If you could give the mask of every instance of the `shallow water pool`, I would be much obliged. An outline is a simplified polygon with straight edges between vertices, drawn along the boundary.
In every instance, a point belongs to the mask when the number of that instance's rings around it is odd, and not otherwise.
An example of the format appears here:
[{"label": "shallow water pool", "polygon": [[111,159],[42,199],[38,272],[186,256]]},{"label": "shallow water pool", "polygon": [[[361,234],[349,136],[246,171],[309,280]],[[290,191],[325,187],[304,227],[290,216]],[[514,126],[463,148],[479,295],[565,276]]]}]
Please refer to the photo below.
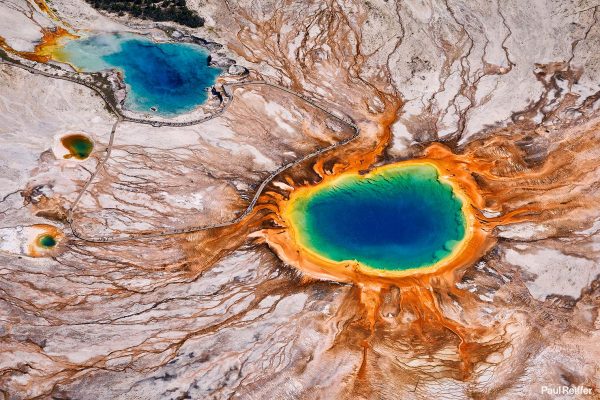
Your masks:
[{"label": "shallow water pool", "polygon": [[71,41],[55,50],[54,57],[57,61],[67,62],[83,72],[96,72],[107,69],[116,68],[122,72],[128,91],[124,106],[133,111],[154,113],[165,116],[172,116],[191,111],[205,101],[208,95],[205,89],[211,87],[220,73],[220,69],[208,66],[209,53],[200,46],[184,43],[157,43],[141,35],[109,33],[96,35]]}]

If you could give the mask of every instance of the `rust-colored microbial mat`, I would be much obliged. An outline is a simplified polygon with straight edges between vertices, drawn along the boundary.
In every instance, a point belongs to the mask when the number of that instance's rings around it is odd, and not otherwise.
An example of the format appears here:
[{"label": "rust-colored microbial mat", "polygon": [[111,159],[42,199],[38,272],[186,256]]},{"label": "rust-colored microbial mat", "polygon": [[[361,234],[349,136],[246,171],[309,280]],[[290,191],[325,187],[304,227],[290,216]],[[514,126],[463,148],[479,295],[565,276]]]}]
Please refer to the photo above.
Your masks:
[{"label": "rust-colored microbial mat", "polygon": [[[147,3],[99,0],[9,0],[0,5],[0,400],[43,399],[196,399],[501,400],[600,399],[600,11],[594,3],[527,2],[244,0]],[[174,52],[181,48],[204,54],[185,69]],[[183,107],[166,108],[167,93],[194,99]],[[193,75],[202,68],[216,72],[206,84],[194,84]],[[128,67],[109,60],[116,53]],[[135,78],[148,84],[134,87]]]}]

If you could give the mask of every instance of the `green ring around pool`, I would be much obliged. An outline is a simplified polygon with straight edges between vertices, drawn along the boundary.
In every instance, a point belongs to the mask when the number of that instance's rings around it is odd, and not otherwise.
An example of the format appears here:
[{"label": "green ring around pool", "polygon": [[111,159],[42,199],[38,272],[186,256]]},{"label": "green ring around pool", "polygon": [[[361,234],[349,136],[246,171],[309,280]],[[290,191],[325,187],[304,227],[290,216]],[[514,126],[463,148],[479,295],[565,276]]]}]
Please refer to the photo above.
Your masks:
[{"label": "green ring around pool", "polygon": [[441,176],[437,166],[431,163],[415,161],[389,165],[377,168],[367,174],[346,173],[311,187],[301,188],[293,192],[282,215],[292,230],[292,236],[302,249],[327,263],[358,263],[361,269],[393,275],[412,271],[429,270],[446,262],[457,254],[468,237],[468,219],[465,215],[468,201],[451,182]]},{"label": "green ring around pool", "polygon": [[47,234],[45,234],[38,237],[37,242],[40,247],[48,249],[51,248],[55,247],[57,243],[56,239],[51,235]]}]

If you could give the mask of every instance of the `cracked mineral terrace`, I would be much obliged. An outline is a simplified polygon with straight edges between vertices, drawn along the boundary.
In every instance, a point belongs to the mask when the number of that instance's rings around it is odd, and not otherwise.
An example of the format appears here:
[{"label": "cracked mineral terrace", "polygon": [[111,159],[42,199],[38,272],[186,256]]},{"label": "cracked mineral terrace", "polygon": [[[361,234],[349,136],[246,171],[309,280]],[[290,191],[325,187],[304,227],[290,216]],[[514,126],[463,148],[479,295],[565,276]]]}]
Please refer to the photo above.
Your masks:
[{"label": "cracked mineral terrace", "polygon": [[[0,0],[0,395],[0,399],[537,399],[600,398],[600,91],[600,27],[597,1],[519,1],[275,0],[185,1],[185,6],[205,19],[204,27],[193,28],[95,9],[85,0]],[[159,44],[168,43],[169,52],[200,45],[206,60],[200,68],[220,68],[212,86],[171,69],[151,69],[134,61],[128,67],[159,73],[162,89],[132,109],[125,68],[79,72],[57,55],[80,37],[141,36],[150,56],[160,60]],[[147,108],[168,91],[178,90],[204,102],[170,114]],[[420,165],[422,180],[393,174]],[[110,51],[127,49],[116,41]]]}]

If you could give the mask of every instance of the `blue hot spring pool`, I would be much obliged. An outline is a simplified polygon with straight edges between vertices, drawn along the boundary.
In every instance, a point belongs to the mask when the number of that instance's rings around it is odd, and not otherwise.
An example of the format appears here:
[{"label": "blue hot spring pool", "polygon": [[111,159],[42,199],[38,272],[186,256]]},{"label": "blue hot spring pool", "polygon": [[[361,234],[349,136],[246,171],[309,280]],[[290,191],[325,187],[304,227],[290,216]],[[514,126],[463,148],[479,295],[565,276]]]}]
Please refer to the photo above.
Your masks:
[{"label": "blue hot spring pool", "polygon": [[220,69],[208,66],[209,53],[200,46],[184,43],[157,43],[141,35],[109,33],[101,34],[70,41],[54,52],[54,58],[60,61],[67,62],[84,72],[96,72],[107,69],[116,68],[122,72],[128,91],[124,106],[132,111],[151,112],[164,116],[172,116],[188,112],[204,102],[209,97],[205,89],[211,87],[220,73]]},{"label": "blue hot spring pool", "polygon": [[423,164],[404,166],[386,166],[364,176],[356,174],[344,174],[324,184],[302,190],[291,199],[291,203],[284,214],[293,229],[295,239],[304,247],[323,258],[338,262],[355,260],[368,267],[381,270],[396,271],[433,266],[448,257],[465,236],[466,222],[462,208],[464,203],[454,192],[452,187],[439,178],[438,170],[434,166]]}]

